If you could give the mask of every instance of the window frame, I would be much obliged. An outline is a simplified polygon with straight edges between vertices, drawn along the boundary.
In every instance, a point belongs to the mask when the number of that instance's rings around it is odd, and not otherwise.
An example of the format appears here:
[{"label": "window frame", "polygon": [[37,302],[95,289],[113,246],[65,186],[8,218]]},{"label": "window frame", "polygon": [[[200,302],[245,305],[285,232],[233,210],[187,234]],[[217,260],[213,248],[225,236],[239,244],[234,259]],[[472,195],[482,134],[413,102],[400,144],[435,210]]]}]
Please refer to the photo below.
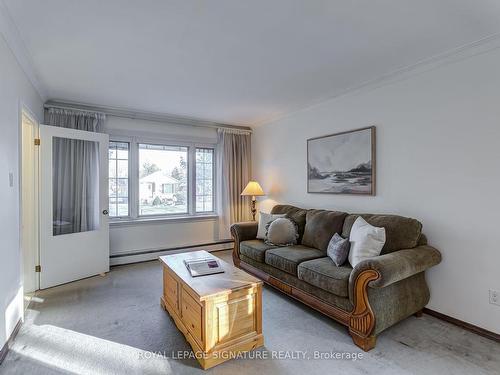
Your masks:
[{"label": "window frame", "polygon": [[[183,138],[170,137],[151,135],[153,136],[123,136],[110,134],[110,142],[127,142],[129,145],[129,194],[128,198],[129,208],[129,216],[110,217],[110,223],[131,222],[142,222],[195,219],[217,217],[217,175],[216,156],[218,151],[216,142],[209,142],[199,139],[187,140]],[[140,168],[139,163],[139,144],[149,144],[165,146],[182,147],[187,147],[187,213],[178,213],[147,215],[139,215],[139,172]],[[213,200],[212,211],[196,212],[196,148],[213,149],[213,189]]]},{"label": "window frame", "polygon": [[[194,165],[195,163],[194,172],[194,181],[193,186],[194,190],[194,202],[193,202],[195,214],[215,213],[216,209],[216,202],[217,192],[216,179],[217,181],[216,174],[216,146],[210,147],[196,145],[194,148]],[[197,212],[196,209],[196,153],[198,149],[210,149],[213,151],[212,154],[212,211],[203,211]]]},{"label": "window frame", "polygon": [[[109,220],[117,220],[130,219],[131,215],[131,174],[130,176],[131,170],[131,151],[132,145],[130,139],[122,139],[118,140],[119,137],[115,137],[109,140],[109,143],[114,142],[115,143],[126,143],[129,145],[128,152],[128,178],[127,176],[128,188],[128,215],[120,216],[109,216]],[[109,180],[113,177],[109,177],[109,168],[108,171],[108,183],[109,185]],[[109,156],[108,158],[108,169],[109,167]],[[108,145],[108,154],[109,152],[109,144]],[[109,206],[107,211],[110,211]],[[109,198],[109,192],[108,194],[108,200]]]}]

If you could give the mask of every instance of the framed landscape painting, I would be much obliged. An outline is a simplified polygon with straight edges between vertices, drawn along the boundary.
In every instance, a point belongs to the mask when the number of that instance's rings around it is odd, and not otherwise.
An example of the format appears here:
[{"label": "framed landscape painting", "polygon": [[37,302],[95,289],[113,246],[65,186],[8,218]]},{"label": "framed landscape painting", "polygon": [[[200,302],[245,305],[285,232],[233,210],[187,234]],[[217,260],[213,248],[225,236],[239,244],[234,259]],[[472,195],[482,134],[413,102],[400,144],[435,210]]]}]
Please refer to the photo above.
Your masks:
[{"label": "framed landscape painting", "polygon": [[309,139],[307,141],[308,192],[313,193],[375,195],[375,126]]}]

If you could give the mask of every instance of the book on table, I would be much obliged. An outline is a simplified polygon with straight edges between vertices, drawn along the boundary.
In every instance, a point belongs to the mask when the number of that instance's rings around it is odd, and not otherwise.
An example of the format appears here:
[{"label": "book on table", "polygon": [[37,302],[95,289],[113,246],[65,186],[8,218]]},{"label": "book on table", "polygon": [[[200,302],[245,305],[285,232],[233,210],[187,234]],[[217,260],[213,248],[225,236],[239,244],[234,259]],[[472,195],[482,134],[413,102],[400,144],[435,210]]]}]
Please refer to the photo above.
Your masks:
[{"label": "book on table", "polygon": [[184,262],[186,266],[192,277],[195,277],[207,275],[222,273],[224,272],[218,260],[214,258],[195,258],[193,259],[185,259]]}]

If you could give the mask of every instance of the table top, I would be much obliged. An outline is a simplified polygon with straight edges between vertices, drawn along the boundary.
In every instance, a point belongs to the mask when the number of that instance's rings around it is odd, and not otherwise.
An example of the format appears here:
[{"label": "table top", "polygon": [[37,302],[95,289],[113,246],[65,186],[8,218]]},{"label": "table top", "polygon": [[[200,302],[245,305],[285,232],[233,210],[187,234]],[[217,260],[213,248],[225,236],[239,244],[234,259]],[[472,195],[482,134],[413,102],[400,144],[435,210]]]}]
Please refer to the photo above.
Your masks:
[{"label": "table top", "polygon": [[[162,256],[160,257],[160,261],[169,268],[191,288],[201,299],[218,294],[225,294],[230,293],[236,290],[253,286],[261,285],[262,281],[215,256],[203,250],[202,251],[188,252]],[[183,260],[201,259],[199,258],[213,258],[217,260],[224,271],[224,273],[194,277],[191,276]]]}]

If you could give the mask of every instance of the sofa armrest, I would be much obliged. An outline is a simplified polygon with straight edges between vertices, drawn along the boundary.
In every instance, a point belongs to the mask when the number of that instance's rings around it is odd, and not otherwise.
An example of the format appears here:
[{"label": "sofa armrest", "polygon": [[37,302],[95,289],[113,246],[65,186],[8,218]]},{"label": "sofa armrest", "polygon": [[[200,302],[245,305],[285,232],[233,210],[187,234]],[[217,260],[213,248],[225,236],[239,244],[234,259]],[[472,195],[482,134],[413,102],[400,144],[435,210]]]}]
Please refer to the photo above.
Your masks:
[{"label": "sofa armrest", "polygon": [[233,259],[234,264],[237,266],[239,265],[239,256],[240,242],[255,239],[257,235],[258,227],[258,223],[253,221],[251,222],[242,222],[233,224],[230,229],[232,236],[234,240]]},{"label": "sofa armrest", "polygon": [[427,245],[422,245],[414,248],[401,250],[362,261],[355,267],[351,273],[349,281],[350,296],[352,297],[353,290],[356,279],[363,271],[369,270],[373,270],[379,273],[379,278],[370,282],[369,287],[382,288],[409,277],[426,270],[431,267],[440,263],[441,259],[441,253],[436,249]]},{"label": "sofa armrest", "polygon": [[236,223],[231,226],[231,233],[235,242],[239,242],[249,240],[255,239],[257,235],[258,226],[258,222],[239,222],[241,223]]}]

